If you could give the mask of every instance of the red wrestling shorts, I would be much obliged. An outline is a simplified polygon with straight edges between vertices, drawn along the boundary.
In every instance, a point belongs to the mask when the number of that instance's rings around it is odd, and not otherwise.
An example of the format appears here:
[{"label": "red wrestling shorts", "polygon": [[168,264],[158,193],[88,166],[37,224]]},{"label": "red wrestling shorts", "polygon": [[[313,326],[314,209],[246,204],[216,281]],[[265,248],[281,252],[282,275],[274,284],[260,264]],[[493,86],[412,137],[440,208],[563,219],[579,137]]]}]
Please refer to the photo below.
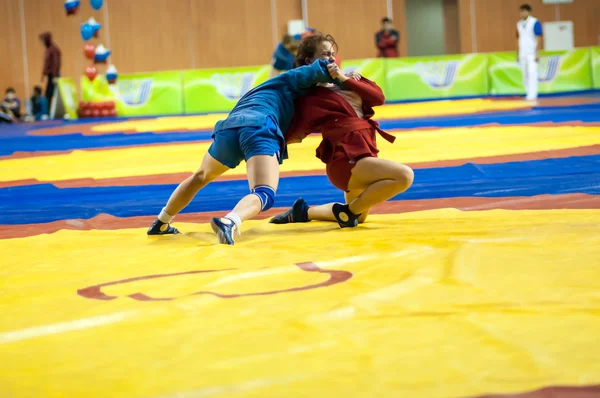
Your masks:
[{"label": "red wrestling shorts", "polygon": [[373,129],[365,129],[352,132],[346,135],[333,150],[333,154],[329,154],[326,164],[326,173],[330,182],[337,188],[346,192],[348,191],[348,183],[352,174],[352,170],[358,160],[367,157],[377,157],[378,151],[376,145],[376,131]]}]

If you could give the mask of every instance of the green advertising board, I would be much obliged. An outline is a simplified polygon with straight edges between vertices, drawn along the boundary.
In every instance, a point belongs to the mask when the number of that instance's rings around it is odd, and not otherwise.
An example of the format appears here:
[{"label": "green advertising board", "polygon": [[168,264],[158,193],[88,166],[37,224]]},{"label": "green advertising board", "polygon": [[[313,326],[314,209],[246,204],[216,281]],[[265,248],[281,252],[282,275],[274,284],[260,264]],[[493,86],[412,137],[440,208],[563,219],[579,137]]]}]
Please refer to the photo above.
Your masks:
[{"label": "green advertising board", "polygon": [[192,70],[183,72],[183,86],[185,109],[185,114],[219,112],[227,112],[231,110],[242,96],[250,90],[267,80],[269,76],[270,66],[257,66],[237,68]]},{"label": "green advertising board", "polygon": [[84,76],[81,80],[82,100],[95,102],[115,100],[118,116],[125,116],[170,115],[184,113],[182,86],[182,72],[160,72],[149,74],[142,74],[120,75],[118,81],[110,86],[104,76],[98,76],[92,83]]},{"label": "green advertising board", "polygon": [[386,93],[386,80],[385,63],[388,59],[380,58],[375,59],[344,60],[343,59],[341,66],[344,72],[347,73],[355,71],[370,80],[375,82]]},{"label": "green advertising board", "polygon": [[[92,83],[84,76],[81,81],[81,100],[95,102],[111,100],[115,101],[119,116],[151,116],[171,114],[220,113],[230,111],[246,92],[269,79],[270,65],[249,67],[195,70],[176,72],[163,72],[148,74],[121,75],[116,84],[109,85],[104,76],[98,76]],[[405,58],[344,60],[341,65],[346,73],[356,71],[378,84],[385,93],[388,101],[449,97],[524,94],[522,74],[514,52],[501,53],[455,55],[434,57],[411,57]],[[566,51],[542,52],[538,65],[540,93],[586,90],[600,87],[600,46]],[[77,104],[74,81],[67,79],[59,79],[59,89],[66,113],[72,118],[76,117]]]},{"label": "green advertising board", "polygon": [[591,66],[592,72],[593,88],[600,89],[600,47],[590,47]]},{"label": "green advertising board", "polygon": [[[585,48],[566,51],[540,51],[540,59],[538,63],[538,69],[539,93],[549,93],[592,89],[592,80],[590,70],[590,50]],[[521,94],[525,93],[521,69],[515,52],[493,53],[489,55],[490,95]]]},{"label": "green advertising board", "polygon": [[77,88],[74,79],[70,78],[59,78],[57,83],[58,87],[59,100],[65,115],[68,116],[69,119],[74,120],[78,118],[77,110],[78,108],[78,101]]},{"label": "green advertising board", "polygon": [[391,59],[387,59],[387,100],[399,100],[484,95],[488,94],[487,65],[487,56],[483,54],[469,54],[467,55],[457,55],[433,57],[414,57]]}]

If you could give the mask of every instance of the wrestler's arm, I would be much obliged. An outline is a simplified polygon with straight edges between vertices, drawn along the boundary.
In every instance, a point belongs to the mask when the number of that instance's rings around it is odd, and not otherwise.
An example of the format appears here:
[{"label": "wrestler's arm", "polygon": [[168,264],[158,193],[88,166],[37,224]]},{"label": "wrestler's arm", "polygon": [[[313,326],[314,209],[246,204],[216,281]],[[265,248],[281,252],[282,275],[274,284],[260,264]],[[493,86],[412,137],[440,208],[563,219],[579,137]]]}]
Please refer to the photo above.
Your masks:
[{"label": "wrestler's arm", "polygon": [[300,143],[304,138],[312,133],[316,132],[315,124],[315,120],[309,116],[311,113],[306,111],[309,99],[308,97],[301,97],[295,101],[295,111],[292,123],[285,135],[286,139],[286,143],[290,144],[293,143]]},{"label": "wrestler's arm", "polygon": [[364,102],[368,102],[372,106],[379,106],[385,104],[385,97],[380,87],[375,83],[361,76],[360,80],[356,80],[352,78],[349,78],[343,82],[344,86],[358,94],[362,98]]}]

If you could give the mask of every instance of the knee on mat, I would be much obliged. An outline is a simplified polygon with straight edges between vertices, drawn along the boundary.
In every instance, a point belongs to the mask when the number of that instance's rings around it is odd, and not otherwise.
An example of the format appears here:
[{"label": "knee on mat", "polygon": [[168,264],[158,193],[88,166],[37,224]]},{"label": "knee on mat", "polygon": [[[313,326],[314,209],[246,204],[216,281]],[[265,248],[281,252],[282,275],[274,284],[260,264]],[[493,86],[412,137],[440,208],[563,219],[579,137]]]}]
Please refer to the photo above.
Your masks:
[{"label": "knee on mat", "polygon": [[266,211],[270,209],[274,205],[276,193],[275,189],[267,185],[259,185],[251,190],[251,193],[256,195],[260,199],[261,205],[261,211]]}]

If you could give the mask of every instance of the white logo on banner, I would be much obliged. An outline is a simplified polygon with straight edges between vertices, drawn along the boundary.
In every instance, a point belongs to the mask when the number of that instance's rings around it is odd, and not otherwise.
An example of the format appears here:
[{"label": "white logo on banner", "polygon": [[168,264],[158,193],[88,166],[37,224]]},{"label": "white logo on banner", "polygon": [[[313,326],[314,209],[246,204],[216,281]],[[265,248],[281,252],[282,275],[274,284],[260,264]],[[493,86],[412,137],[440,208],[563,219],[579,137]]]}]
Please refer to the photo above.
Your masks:
[{"label": "white logo on banner", "polygon": [[110,86],[112,91],[119,96],[128,106],[141,106],[146,104],[150,101],[153,84],[153,78],[143,78],[141,79],[121,79],[117,82],[118,86],[118,93],[115,92],[116,87],[113,85]]},{"label": "white logo on banner", "polygon": [[446,88],[452,85],[456,77],[459,63],[458,61],[431,61],[429,62],[419,62],[415,65],[414,70],[420,76],[421,80],[433,88],[437,89]]},{"label": "white logo on banner", "polygon": [[255,72],[237,72],[235,73],[216,73],[212,75],[210,81],[213,86],[217,89],[218,93],[222,95],[228,99],[237,101],[251,89],[255,76]]},{"label": "white logo on banner", "polygon": [[558,72],[560,68],[560,55],[553,55],[555,56],[541,57],[538,63],[538,82],[550,82],[554,80],[558,76]]}]

